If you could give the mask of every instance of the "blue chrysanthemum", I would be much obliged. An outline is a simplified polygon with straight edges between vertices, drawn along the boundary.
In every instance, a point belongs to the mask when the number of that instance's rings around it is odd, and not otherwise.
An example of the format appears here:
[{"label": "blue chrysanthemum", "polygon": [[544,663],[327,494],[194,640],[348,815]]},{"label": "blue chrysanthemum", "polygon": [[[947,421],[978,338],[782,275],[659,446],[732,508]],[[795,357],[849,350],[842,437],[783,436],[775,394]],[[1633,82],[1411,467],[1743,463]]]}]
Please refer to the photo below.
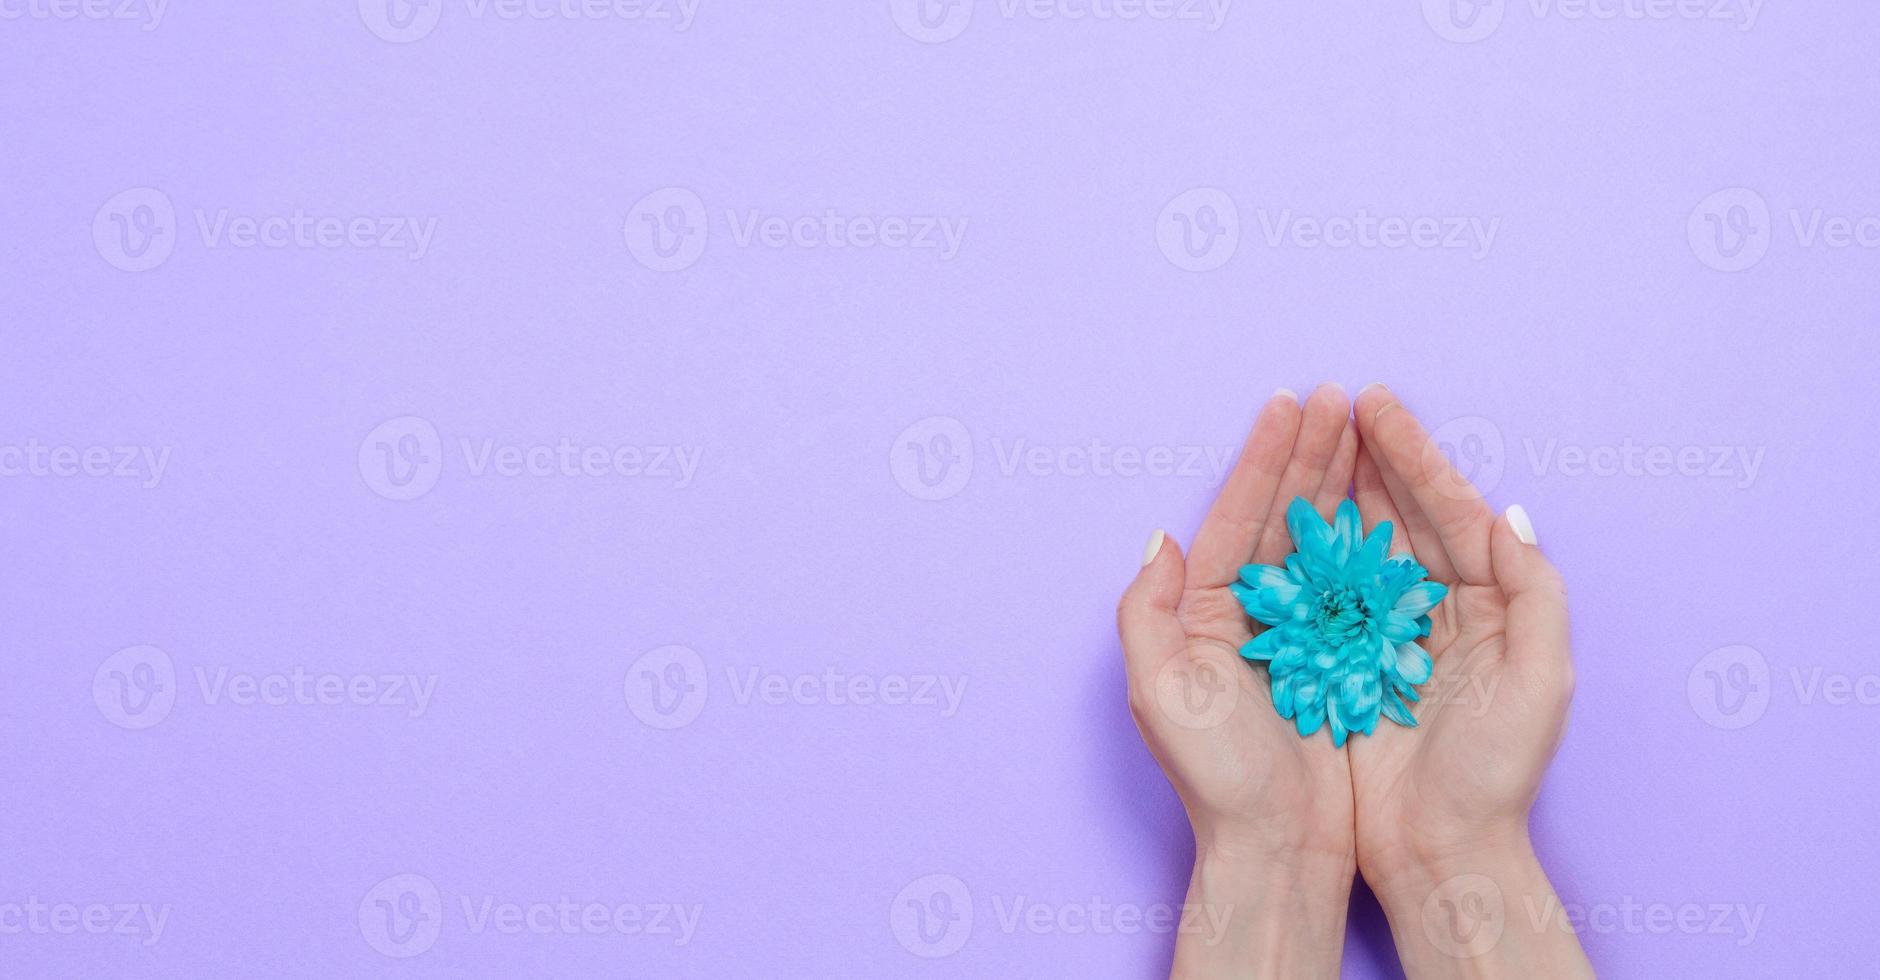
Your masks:
[{"label": "blue chrysanthemum", "polygon": [[1425,579],[1427,570],[1407,555],[1389,556],[1392,524],[1383,521],[1365,538],[1355,502],[1342,501],[1330,526],[1304,498],[1296,498],[1287,509],[1287,525],[1296,549],[1282,567],[1255,564],[1244,567],[1231,589],[1252,618],[1270,627],[1241,648],[1242,657],[1268,663],[1274,705],[1282,717],[1294,719],[1299,735],[1309,736],[1328,723],[1335,745],[1343,746],[1350,732],[1373,733],[1380,713],[1409,728],[1416,724],[1405,702],[1419,700],[1416,686],[1430,679],[1431,657],[1415,641],[1430,634],[1429,612],[1446,596],[1447,586]]}]

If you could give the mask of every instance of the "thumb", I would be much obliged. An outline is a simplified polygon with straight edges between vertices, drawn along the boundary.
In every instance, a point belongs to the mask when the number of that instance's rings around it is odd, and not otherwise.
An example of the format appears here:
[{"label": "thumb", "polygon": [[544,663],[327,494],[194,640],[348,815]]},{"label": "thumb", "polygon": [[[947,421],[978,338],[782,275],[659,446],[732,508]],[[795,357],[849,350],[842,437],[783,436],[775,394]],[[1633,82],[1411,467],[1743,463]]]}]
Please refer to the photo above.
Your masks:
[{"label": "thumb", "polygon": [[1176,613],[1186,578],[1180,546],[1163,531],[1157,530],[1150,538],[1143,565],[1135,579],[1123,594],[1118,607],[1118,627],[1132,691],[1149,691],[1153,686],[1156,674],[1168,657],[1180,650],[1185,642],[1185,633]]},{"label": "thumb", "polygon": [[1507,601],[1508,660],[1524,668],[1571,672],[1571,664],[1566,589],[1562,576],[1538,546],[1532,523],[1522,506],[1512,505],[1494,525],[1491,535],[1492,569]]}]

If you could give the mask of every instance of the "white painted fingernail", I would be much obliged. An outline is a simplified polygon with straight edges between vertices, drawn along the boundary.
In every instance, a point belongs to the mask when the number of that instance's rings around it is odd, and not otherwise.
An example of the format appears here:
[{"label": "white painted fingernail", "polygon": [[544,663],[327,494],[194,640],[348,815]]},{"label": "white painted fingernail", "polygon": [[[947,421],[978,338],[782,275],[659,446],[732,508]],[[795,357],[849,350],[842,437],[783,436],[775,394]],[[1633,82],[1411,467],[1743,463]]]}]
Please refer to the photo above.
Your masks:
[{"label": "white painted fingernail", "polygon": [[1142,562],[1143,566],[1147,566],[1159,553],[1166,536],[1164,530],[1158,529],[1152,535],[1145,550]]},{"label": "white painted fingernail", "polygon": [[1532,523],[1524,508],[1517,504],[1508,506],[1505,513],[1505,517],[1518,539],[1526,545],[1537,545],[1537,538]]},{"label": "white painted fingernail", "polygon": [[1289,388],[1281,387],[1276,390],[1273,397],[1278,398],[1282,397],[1297,402],[1299,398],[1298,393]]}]

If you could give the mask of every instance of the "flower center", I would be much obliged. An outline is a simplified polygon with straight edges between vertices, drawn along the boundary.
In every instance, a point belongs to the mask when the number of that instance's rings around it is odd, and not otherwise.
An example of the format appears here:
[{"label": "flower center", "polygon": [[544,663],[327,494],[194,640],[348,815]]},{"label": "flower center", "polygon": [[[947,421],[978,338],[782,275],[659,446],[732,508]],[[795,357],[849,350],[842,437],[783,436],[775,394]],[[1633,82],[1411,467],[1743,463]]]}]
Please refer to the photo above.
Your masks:
[{"label": "flower center", "polygon": [[1358,593],[1349,587],[1340,586],[1323,592],[1316,601],[1314,612],[1315,623],[1320,632],[1327,640],[1342,641],[1356,638],[1364,632],[1371,617],[1371,612]]}]

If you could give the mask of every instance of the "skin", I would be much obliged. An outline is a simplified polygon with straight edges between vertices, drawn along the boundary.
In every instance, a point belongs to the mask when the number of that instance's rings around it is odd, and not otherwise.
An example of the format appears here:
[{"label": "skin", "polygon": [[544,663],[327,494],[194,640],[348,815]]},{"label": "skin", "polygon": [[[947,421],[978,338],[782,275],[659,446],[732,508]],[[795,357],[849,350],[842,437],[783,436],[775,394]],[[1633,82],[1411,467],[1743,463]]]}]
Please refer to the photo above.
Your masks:
[{"label": "skin", "polygon": [[[1593,971],[1558,908],[1558,899],[1530,845],[1526,824],[1543,775],[1560,741],[1573,686],[1564,589],[1555,568],[1455,472],[1419,422],[1380,384],[1361,391],[1354,406],[1335,385],[1322,385],[1303,403],[1284,390],[1264,405],[1235,467],[1184,558],[1174,539],[1160,536],[1118,607],[1132,715],[1187,810],[1197,845],[1188,901],[1225,926],[1179,931],[1172,977],[1338,976],[1350,882],[1361,870],[1385,909],[1403,967],[1410,977],[1587,977]],[[1280,562],[1291,549],[1283,513],[1294,496],[1305,496],[1328,519],[1353,486],[1366,530],[1385,520],[1396,529],[1392,550],[1413,554],[1452,593],[1432,614],[1432,635],[1423,641],[1435,664],[1412,730],[1388,722],[1336,749],[1325,729],[1305,739],[1273,710],[1266,671],[1238,657],[1253,626],[1227,588],[1243,564]]]}]

